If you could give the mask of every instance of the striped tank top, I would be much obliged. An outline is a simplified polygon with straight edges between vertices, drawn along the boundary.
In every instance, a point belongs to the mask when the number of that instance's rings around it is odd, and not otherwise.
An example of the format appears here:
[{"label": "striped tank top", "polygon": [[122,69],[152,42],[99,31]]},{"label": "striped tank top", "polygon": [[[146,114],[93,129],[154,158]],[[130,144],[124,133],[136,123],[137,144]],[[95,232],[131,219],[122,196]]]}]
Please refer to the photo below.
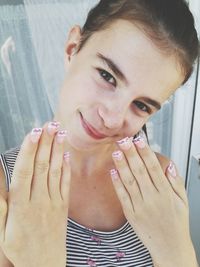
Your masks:
[{"label": "striped tank top", "polygon": [[[114,231],[105,232],[87,228],[71,219],[67,217],[66,221],[67,227],[67,236],[66,241],[67,257],[66,266],[69,267],[112,267],[116,266],[131,267],[153,267],[152,259],[149,252],[134,231],[131,225],[127,222],[120,228]],[[0,155],[0,159],[6,178],[7,189],[9,192],[9,187],[16,158],[20,148],[18,148],[7,151],[6,153]]]}]

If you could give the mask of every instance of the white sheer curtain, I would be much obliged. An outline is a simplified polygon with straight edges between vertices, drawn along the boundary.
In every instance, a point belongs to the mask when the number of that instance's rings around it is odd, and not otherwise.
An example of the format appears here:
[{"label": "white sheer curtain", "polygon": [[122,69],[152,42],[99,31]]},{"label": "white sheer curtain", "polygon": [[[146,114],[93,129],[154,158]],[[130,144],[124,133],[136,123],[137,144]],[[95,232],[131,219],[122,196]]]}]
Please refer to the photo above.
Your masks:
[{"label": "white sheer curtain", "polygon": [[32,42],[37,60],[39,72],[40,72],[51,108],[54,110],[59,88],[63,79],[64,69],[63,63],[64,53],[64,47],[70,28],[75,24],[83,25],[87,14],[91,7],[95,5],[99,0],[78,0],[74,1],[72,0],[54,0],[49,1],[43,0],[24,0],[26,13],[30,31],[31,32]]},{"label": "white sheer curtain", "polygon": [[68,0],[64,1],[37,1],[25,0],[23,5],[17,5],[17,0],[15,0],[15,5],[0,4],[0,153],[9,148],[19,145],[27,132],[34,126],[40,126],[46,121],[52,118],[56,103],[59,89],[64,75],[64,46],[69,28],[74,24],[82,24],[90,8],[98,2],[97,0],[72,1]]}]

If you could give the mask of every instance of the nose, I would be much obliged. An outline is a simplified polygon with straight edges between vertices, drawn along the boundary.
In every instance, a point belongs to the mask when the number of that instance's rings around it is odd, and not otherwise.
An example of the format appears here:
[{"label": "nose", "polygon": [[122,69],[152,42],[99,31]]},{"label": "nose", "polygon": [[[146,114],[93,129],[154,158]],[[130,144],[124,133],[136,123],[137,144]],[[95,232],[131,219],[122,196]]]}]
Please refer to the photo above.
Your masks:
[{"label": "nose", "polygon": [[98,110],[99,115],[103,121],[105,127],[109,129],[113,129],[116,130],[120,129],[123,125],[125,121],[125,113],[118,105],[118,107],[107,109],[109,108],[104,107],[100,107]]}]

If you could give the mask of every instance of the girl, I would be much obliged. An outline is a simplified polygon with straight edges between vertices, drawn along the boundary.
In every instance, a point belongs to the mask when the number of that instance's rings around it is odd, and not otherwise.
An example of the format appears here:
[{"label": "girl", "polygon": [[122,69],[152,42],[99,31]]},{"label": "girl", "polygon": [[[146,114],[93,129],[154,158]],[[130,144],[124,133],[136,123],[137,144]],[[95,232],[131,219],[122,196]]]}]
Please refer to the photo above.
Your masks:
[{"label": "girl", "polygon": [[[71,29],[65,49],[65,63],[68,70],[64,80],[56,113],[53,121],[45,124],[43,128],[35,128],[26,136],[18,154],[18,149],[9,151],[1,156],[1,187],[0,240],[2,252],[1,266],[30,267],[90,266],[185,267],[197,267],[197,262],[189,231],[187,198],[183,183],[173,163],[161,155],[156,155],[147,144],[141,130],[150,116],[156,112],[175,90],[188,80],[198,53],[198,41],[193,19],[186,3],[182,0],[102,0],[90,11],[84,27],[75,26]],[[12,176],[12,182],[9,186],[9,192],[6,193],[4,181]]]}]

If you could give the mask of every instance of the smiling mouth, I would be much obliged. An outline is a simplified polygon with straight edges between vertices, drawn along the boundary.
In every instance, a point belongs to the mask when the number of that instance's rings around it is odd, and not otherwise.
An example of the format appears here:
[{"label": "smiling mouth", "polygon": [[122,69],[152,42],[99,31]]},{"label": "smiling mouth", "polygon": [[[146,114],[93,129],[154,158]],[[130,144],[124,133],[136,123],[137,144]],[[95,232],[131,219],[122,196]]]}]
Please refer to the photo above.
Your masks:
[{"label": "smiling mouth", "polygon": [[81,115],[81,111],[80,113],[81,123],[84,129],[89,136],[95,139],[103,139],[107,137],[109,137],[105,135],[101,133],[100,133],[91,125],[84,119],[82,113]]}]

